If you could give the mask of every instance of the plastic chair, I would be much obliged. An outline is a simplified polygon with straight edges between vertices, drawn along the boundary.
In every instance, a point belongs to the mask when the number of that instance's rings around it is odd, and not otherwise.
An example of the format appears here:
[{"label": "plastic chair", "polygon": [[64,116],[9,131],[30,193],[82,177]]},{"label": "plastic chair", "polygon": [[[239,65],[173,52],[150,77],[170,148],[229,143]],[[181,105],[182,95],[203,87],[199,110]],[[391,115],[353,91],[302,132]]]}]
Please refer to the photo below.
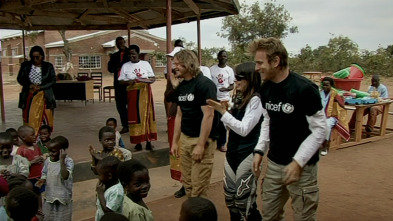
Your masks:
[{"label": "plastic chair", "polygon": [[101,102],[102,98],[102,72],[92,72],[91,74],[91,78],[93,81],[93,89],[95,93],[98,92],[99,94],[99,99]]},{"label": "plastic chair", "polygon": [[[105,86],[103,89],[103,99],[105,103],[105,99],[108,98],[109,98],[109,101],[110,103],[112,98],[115,99],[114,86]],[[113,96],[112,93],[112,89],[113,91]]]}]

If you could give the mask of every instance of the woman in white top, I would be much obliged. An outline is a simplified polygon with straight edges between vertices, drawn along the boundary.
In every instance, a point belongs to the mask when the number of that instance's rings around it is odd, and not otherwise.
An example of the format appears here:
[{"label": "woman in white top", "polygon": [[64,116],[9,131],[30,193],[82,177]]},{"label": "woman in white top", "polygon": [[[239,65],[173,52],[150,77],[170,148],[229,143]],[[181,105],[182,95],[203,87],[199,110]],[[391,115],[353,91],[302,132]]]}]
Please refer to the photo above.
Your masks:
[{"label": "woman in white top", "polygon": [[156,125],[152,92],[150,84],[155,83],[155,76],[150,63],[139,59],[140,48],[136,45],[131,45],[128,49],[130,61],[126,63],[122,66],[118,80],[121,84],[128,85],[127,89],[128,105],[127,109],[128,113],[128,118],[130,137],[131,143],[136,144],[135,149],[138,151],[143,149],[141,143],[146,141],[146,150],[152,150],[153,147],[150,142],[157,140],[157,129]]},{"label": "woman in white top", "polygon": [[262,104],[260,98],[259,89],[261,85],[261,78],[259,74],[255,73],[255,62],[247,62],[239,65],[235,68],[236,90],[241,93],[234,105],[230,113],[226,110],[226,106],[218,102],[211,100],[206,102],[223,115],[221,120],[229,131],[225,164],[224,171],[224,184],[225,200],[231,216],[231,220],[262,220],[261,215],[256,206],[256,200],[257,178],[252,169],[254,149],[258,141],[262,120]]}]

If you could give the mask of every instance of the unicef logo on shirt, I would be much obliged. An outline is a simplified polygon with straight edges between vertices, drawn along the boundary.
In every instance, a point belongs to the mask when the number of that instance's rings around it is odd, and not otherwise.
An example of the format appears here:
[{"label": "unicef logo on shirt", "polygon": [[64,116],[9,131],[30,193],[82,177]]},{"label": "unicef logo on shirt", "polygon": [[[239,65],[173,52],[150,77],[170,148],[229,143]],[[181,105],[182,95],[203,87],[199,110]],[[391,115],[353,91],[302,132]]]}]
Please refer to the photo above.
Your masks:
[{"label": "unicef logo on shirt", "polygon": [[187,101],[193,101],[194,99],[194,95],[193,94],[189,94],[188,96],[187,94]]},{"label": "unicef logo on shirt", "polygon": [[287,114],[289,114],[293,112],[294,110],[294,106],[292,104],[286,103],[287,104],[283,104],[282,109],[283,112]]}]

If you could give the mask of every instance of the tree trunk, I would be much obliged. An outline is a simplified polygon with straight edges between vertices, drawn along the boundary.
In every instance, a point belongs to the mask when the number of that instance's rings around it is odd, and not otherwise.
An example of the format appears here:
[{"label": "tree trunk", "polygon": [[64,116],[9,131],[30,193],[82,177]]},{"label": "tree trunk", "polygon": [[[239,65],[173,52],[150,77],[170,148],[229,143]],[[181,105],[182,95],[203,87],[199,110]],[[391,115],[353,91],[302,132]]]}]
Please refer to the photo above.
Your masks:
[{"label": "tree trunk", "polygon": [[72,55],[72,51],[69,45],[69,43],[67,39],[65,34],[66,30],[59,30],[59,34],[60,34],[63,40],[64,44],[63,51],[64,56],[65,54],[66,59],[66,63],[64,64],[63,71],[67,73],[68,73],[71,68],[73,68],[72,59],[71,61]]}]

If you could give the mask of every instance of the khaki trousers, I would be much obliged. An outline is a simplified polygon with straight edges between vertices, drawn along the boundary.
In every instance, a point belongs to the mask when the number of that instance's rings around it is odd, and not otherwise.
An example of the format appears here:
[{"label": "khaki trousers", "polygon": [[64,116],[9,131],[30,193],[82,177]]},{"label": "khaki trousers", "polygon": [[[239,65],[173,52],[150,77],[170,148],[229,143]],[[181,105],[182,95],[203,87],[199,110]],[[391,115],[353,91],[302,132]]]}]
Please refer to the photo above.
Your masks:
[{"label": "khaki trousers", "polygon": [[269,160],[266,175],[263,182],[262,205],[263,221],[278,220],[284,220],[284,210],[283,208],[289,197],[291,197],[292,203],[292,208],[294,212],[294,221],[307,221],[316,220],[316,214],[319,198],[319,188],[317,184],[317,165],[306,165],[304,168],[299,181],[286,186],[283,182],[284,174],[285,176],[284,169],[286,166],[277,164]]},{"label": "khaki trousers", "polygon": [[214,155],[216,147],[216,142],[209,138],[206,143],[203,158],[200,163],[192,160],[192,153],[198,141],[198,137],[190,137],[182,133],[181,134],[180,138],[181,148],[181,169],[182,173],[183,185],[186,191],[186,195],[189,197],[207,197],[207,192],[211,177],[214,159]]}]

